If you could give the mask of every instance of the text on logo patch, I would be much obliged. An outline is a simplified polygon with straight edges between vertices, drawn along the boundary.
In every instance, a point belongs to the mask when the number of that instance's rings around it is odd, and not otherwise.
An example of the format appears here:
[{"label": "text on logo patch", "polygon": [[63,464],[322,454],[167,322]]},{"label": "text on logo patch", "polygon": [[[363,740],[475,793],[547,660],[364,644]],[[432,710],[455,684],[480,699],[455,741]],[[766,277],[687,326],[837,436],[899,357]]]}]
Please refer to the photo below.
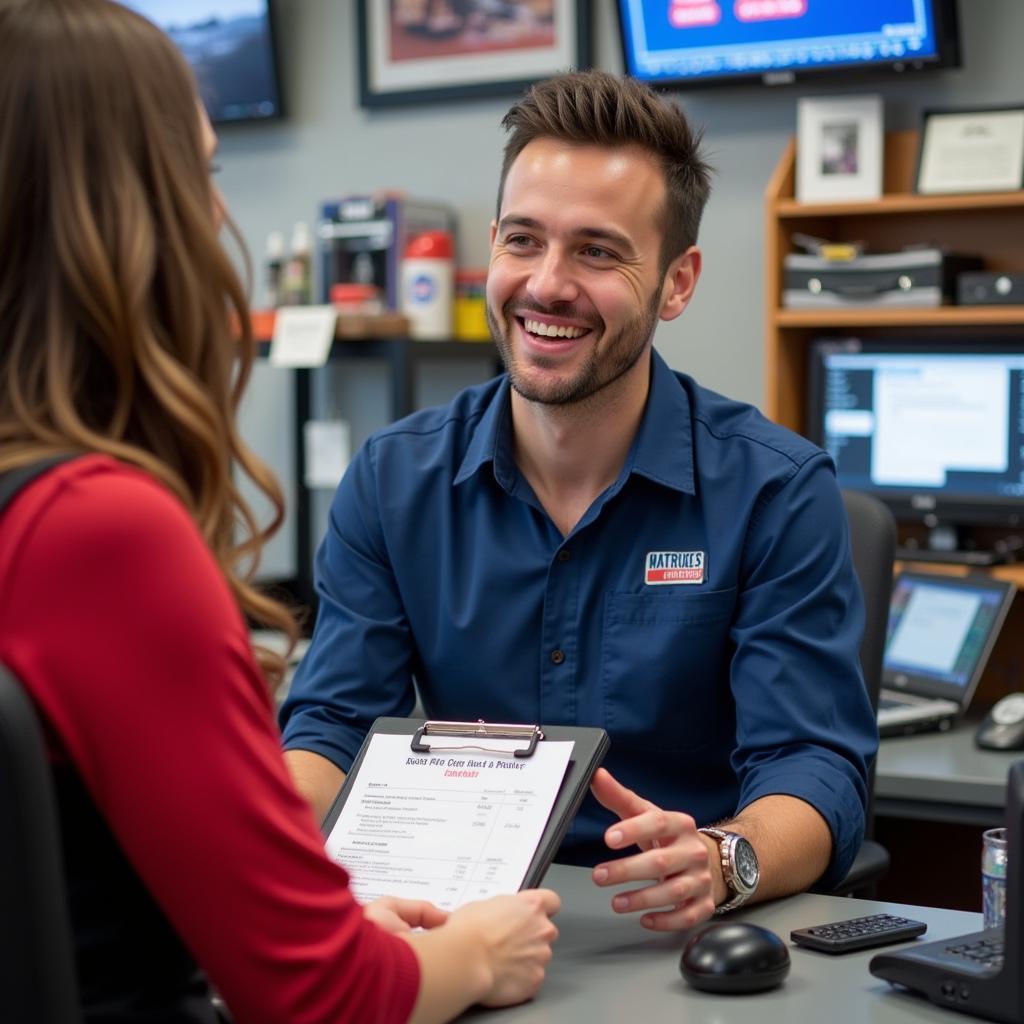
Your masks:
[{"label": "text on logo patch", "polygon": [[704,582],[705,568],[705,551],[676,552],[649,552],[645,557],[645,583],[649,585],[665,585],[698,584]]}]

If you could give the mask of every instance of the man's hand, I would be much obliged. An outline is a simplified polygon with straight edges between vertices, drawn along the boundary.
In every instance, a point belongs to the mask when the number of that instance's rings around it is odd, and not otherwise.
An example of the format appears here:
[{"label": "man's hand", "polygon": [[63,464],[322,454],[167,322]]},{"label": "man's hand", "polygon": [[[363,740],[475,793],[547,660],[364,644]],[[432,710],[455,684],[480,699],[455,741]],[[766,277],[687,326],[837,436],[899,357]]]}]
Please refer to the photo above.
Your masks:
[{"label": "man's hand", "polygon": [[383,897],[364,905],[364,916],[389,933],[398,934],[410,931],[415,928],[431,929],[444,924],[450,915],[428,901],[403,899],[395,897]]},{"label": "man's hand", "polygon": [[[687,929],[710,916],[716,906],[708,840],[698,833],[693,818],[680,812],[665,811],[623,786],[602,767],[595,775],[591,789],[596,799],[622,820],[606,831],[605,842],[613,851],[637,844],[642,853],[596,865],[592,877],[599,887],[644,880],[653,883],[615,896],[611,905],[616,912],[650,911],[641,917],[640,923],[651,930],[668,931]],[[718,878],[718,883],[724,899],[724,884]]]}]

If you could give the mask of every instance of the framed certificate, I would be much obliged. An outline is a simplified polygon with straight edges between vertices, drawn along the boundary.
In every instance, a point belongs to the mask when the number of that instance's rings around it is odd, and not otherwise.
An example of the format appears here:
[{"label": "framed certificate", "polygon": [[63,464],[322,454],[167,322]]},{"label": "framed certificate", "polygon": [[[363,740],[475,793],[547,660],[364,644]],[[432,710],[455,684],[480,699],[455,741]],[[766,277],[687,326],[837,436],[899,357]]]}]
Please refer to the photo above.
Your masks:
[{"label": "framed certificate", "polygon": [[924,112],[918,163],[917,192],[923,194],[1011,191],[1024,188],[1024,106],[1008,108],[965,110],[928,110]]}]

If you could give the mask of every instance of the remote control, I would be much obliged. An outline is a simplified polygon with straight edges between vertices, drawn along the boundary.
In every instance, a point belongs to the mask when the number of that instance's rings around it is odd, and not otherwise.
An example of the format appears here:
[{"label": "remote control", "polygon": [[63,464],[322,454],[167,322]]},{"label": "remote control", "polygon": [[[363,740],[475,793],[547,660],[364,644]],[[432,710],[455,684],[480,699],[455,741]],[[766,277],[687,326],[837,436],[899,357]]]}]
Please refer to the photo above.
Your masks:
[{"label": "remote control", "polygon": [[790,937],[795,944],[833,954],[839,954],[908,940],[924,933],[927,928],[925,923],[887,914],[878,914],[791,931]]}]

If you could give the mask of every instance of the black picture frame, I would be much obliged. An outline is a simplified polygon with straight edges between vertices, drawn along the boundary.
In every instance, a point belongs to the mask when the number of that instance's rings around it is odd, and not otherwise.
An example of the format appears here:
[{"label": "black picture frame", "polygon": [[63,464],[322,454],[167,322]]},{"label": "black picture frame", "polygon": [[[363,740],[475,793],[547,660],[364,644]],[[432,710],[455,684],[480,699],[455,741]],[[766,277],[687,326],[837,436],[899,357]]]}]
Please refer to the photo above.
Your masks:
[{"label": "black picture frame", "polygon": [[[945,195],[961,193],[980,193],[1013,191],[1024,188],[1024,102],[1015,104],[927,108],[922,111],[913,184],[915,193],[925,195]],[[936,162],[933,157],[929,162],[929,147],[936,144],[935,127],[943,121],[949,126],[957,123],[980,126],[993,115],[1015,115],[1018,123],[1015,129],[1018,149],[1011,174],[999,182],[993,176],[986,178],[983,172],[978,174],[973,181],[958,180],[947,168],[947,180],[936,182],[933,168]],[[955,138],[945,144],[956,146]]]},{"label": "black picture frame", "polygon": [[[519,94],[535,82],[565,70],[588,68],[591,60],[591,0],[552,0],[553,44],[508,46],[495,43],[480,49],[478,58],[466,44],[454,42],[464,30],[419,34],[409,41],[421,52],[418,57],[392,61],[385,56],[381,27],[386,26],[394,41],[396,32],[411,35],[410,29],[399,25],[394,0],[355,0],[359,101],[364,108],[375,109]],[[436,57],[428,53],[432,43],[438,44]],[[424,11],[429,7],[428,0],[423,0]]]}]

